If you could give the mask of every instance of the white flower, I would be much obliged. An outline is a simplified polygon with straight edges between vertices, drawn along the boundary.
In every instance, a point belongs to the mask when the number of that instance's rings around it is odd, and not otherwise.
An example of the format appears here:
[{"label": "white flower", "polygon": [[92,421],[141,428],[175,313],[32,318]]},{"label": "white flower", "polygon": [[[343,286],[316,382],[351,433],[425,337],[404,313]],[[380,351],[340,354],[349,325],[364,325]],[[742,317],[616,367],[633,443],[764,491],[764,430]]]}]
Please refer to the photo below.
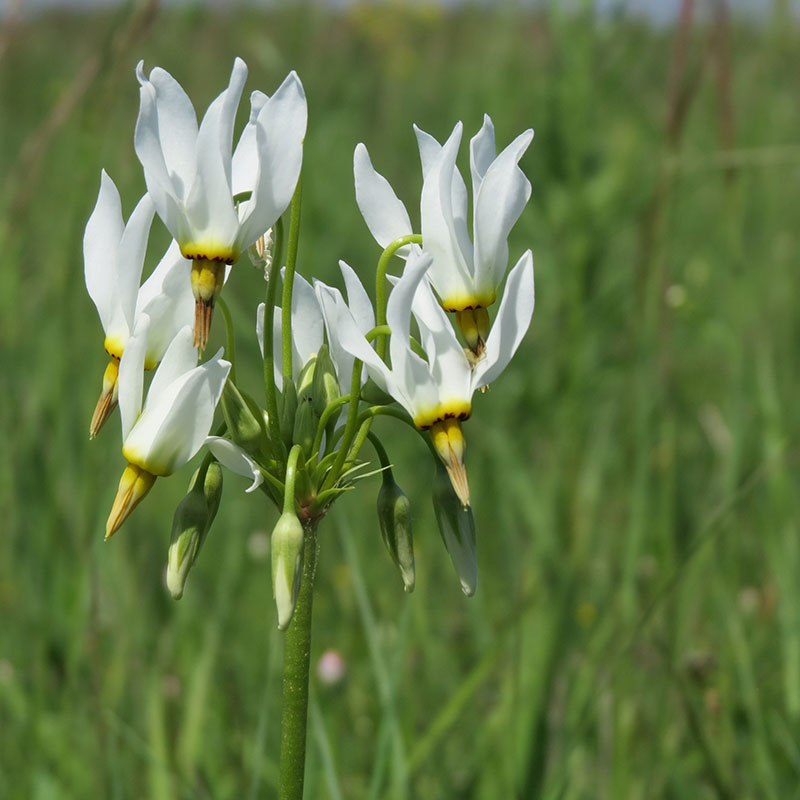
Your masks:
[{"label": "white flower", "polygon": [[251,115],[232,156],[234,120],[247,73],[245,62],[236,58],[228,87],[210,105],[199,127],[191,101],[176,80],[163,69],[154,68],[147,79],[141,61],[137,68],[141,103],[134,136],[135,150],[144,168],[146,182],[158,214],[180,246],[183,255],[193,260],[192,284],[197,302],[195,345],[205,348],[214,300],[222,285],[222,264],[236,262],[240,254],[272,226],[290,203],[299,176],[308,113],[303,87],[296,73],[291,72],[271,98],[257,90],[251,96]]},{"label": "white flower", "polygon": [[143,406],[143,371],[149,318],[143,314],[120,360],[119,399],[124,456],[128,462],[107,525],[107,537],[116,531],[153,485],[156,477],[170,475],[190,460],[205,442],[231,365],[221,357],[222,349],[209,361],[197,367],[190,326],[183,327],[172,341],[154,375]]},{"label": "white flower", "polygon": [[[158,212],[187,258],[202,258],[232,262],[278,219],[290,202],[300,171],[307,116],[305,96],[299,77],[292,71],[271,98],[259,91],[251,95],[251,115],[235,151],[231,156],[234,120],[247,73],[245,62],[236,58],[228,87],[210,105],[199,127],[191,101],[176,80],[163,69],[155,67],[147,79],[141,61],[137,68],[141,103],[134,136],[135,149],[144,169],[149,192]],[[235,206],[232,197],[248,191],[252,195]]]},{"label": "white flower", "polygon": [[[530,183],[517,165],[533,138],[533,130],[524,131],[497,156],[492,121],[486,114],[482,128],[470,142],[473,206],[473,240],[468,233],[468,196],[465,183],[455,163],[462,134],[462,123],[458,123],[444,145],[415,126],[422,165],[421,222],[422,248],[433,260],[427,276],[444,308],[467,316],[457,319],[471,346],[479,355],[488,333],[488,315],[473,310],[487,308],[495,301],[508,265],[508,235],[528,202],[531,191]],[[368,227],[383,248],[396,239],[414,232],[407,211],[386,180],[374,170],[365,146],[359,143],[353,157],[357,202]],[[400,255],[407,257],[421,249],[416,244],[401,248]],[[481,343],[467,332],[473,326]]]},{"label": "white flower", "polygon": [[88,291],[97,308],[105,335],[104,347],[111,357],[104,379],[104,385],[89,431],[93,438],[116,406],[118,363],[138,319],[145,312],[151,320],[145,353],[145,369],[152,369],[157,365],[177,331],[191,320],[193,301],[188,279],[189,262],[181,256],[178,246],[174,241],[143,286],[139,287],[154,208],[147,193],[140,201],[126,224],[123,220],[119,193],[112,179],[103,170],[97,203],[87,223],[83,242],[85,279]]},{"label": "white flower", "polygon": [[[432,262],[431,254],[412,254],[402,275],[391,293],[387,307],[387,322],[391,330],[389,349],[392,367],[386,365],[367,341],[348,308],[331,293],[320,294],[328,324],[329,336],[336,338],[342,348],[364,362],[372,378],[408,411],[417,428],[423,430],[430,429],[435,447],[447,467],[456,490],[464,505],[469,505],[469,494],[463,464],[463,440],[460,423],[471,415],[471,399],[474,391],[496,379],[511,359],[529,325],[534,305],[533,260],[528,250],[509,274],[505,292],[482,357],[474,364],[465,354],[449,321],[424,277]],[[412,311],[419,325],[422,347],[428,360],[414,352],[411,345],[410,318]]]}]

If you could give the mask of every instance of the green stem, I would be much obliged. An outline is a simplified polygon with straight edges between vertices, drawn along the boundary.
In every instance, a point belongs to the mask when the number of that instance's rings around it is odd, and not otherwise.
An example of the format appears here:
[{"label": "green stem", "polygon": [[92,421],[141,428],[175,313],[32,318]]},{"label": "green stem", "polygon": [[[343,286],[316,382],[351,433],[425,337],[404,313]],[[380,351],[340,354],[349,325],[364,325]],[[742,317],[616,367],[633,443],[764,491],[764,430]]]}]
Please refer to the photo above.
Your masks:
[{"label": "green stem", "polygon": [[274,339],[273,320],[277,282],[283,239],[283,222],[280,217],[276,222],[274,228],[274,243],[272,267],[268,278],[265,302],[264,325],[264,378],[267,410],[270,438],[275,442],[280,442],[280,431],[276,388],[274,373]]},{"label": "green stem", "polygon": [[[349,394],[339,397],[325,408],[320,418],[314,440],[311,449],[311,453],[318,453],[321,447],[322,437],[330,418],[344,405],[349,402],[350,398]],[[322,453],[317,459],[318,463],[321,459]],[[329,448],[326,444],[326,450]]]},{"label": "green stem", "polygon": [[283,513],[295,511],[295,485],[298,459],[302,451],[301,445],[295,444],[292,448],[288,456],[285,476]]},{"label": "green stem", "polygon": [[309,671],[313,591],[318,550],[315,522],[306,523],[305,530],[303,575],[294,615],[285,635],[283,685],[283,704],[281,722],[281,748],[280,757],[279,800],[302,800],[303,794],[308,706]]},{"label": "green stem", "polygon": [[234,329],[232,319],[229,309],[225,301],[220,296],[216,300],[216,305],[220,310],[223,316],[226,334],[226,338],[225,355],[231,366],[229,377],[232,383],[236,384],[236,359]]},{"label": "green stem", "polygon": [[299,238],[301,204],[302,192],[302,174],[298,179],[291,206],[286,267],[284,277],[281,312],[282,316],[282,372],[284,385],[292,381],[293,371],[293,359],[291,330],[292,326],[292,301],[294,277],[296,267]]},{"label": "green stem", "polygon": [[[393,241],[385,248],[378,262],[376,273],[376,300],[377,326],[386,325],[386,313],[388,293],[386,276],[390,260],[401,247],[413,243],[422,244],[422,236],[418,234],[410,234]],[[381,358],[385,360],[386,344],[386,338],[380,338],[377,344],[376,350]]]},{"label": "green stem", "polygon": [[360,398],[362,361],[354,358],[348,415],[340,447],[334,464],[325,479],[320,491],[333,487],[339,477],[351,443],[355,435],[358,421],[358,410]]}]

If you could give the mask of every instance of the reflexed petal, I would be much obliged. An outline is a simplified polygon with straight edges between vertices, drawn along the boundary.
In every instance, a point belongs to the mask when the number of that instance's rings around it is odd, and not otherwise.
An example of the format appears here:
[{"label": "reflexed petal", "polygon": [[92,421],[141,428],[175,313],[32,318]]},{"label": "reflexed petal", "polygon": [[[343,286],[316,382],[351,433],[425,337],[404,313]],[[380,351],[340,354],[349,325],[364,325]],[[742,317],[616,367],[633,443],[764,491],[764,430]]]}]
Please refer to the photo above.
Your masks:
[{"label": "reflexed petal", "polygon": [[150,393],[143,413],[125,440],[122,453],[130,463],[140,466],[155,475],[169,475],[189,461],[201,447],[212,423],[215,409],[230,369],[230,363],[220,358],[221,349],[213,359],[181,376],[168,385],[155,397]]},{"label": "reflexed petal", "polygon": [[303,277],[295,272],[292,296],[292,313],[293,377],[296,382],[304,364],[319,351],[324,339],[324,323],[322,313],[314,289]]},{"label": "reflexed petal", "polygon": [[508,255],[507,239],[512,227],[518,220],[531,195],[531,184],[517,165],[533,137],[533,130],[528,130],[516,138],[497,158],[487,170],[478,190],[475,200],[474,236],[475,242],[475,282],[480,289],[499,285],[507,267]]},{"label": "reflexed petal", "polygon": [[182,257],[177,242],[173,241],[155,269],[139,290],[136,314],[147,313],[152,322],[148,337],[146,361],[146,365],[151,368],[161,360],[168,346],[182,326],[193,324],[193,319],[195,303],[189,278],[190,262]]},{"label": "reflexed petal", "polygon": [[339,377],[343,393],[348,393],[350,389],[350,376],[344,375],[345,369],[338,355],[339,350],[343,350],[364,363],[380,387],[391,394],[396,383],[389,369],[366,339],[338,290],[318,281],[314,285],[323,313],[332,355],[338,367],[342,367]]},{"label": "reflexed petal", "polygon": [[242,133],[232,158],[232,191],[234,196],[243,192],[252,191],[258,181],[260,172],[256,133],[257,129],[257,117],[269,97],[258,89],[250,93],[251,111],[249,120]]},{"label": "reflexed petal", "polygon": [[264,312],[265,308],[265,303],[260,303],[257,308],[256,321],[256,334],[262,358],[263,360],[264,352],[264,320],[265,316]]},{"label": "reflexed petal", "polygon": [[[137,67],[137,77],[142,87],[142,99],[148,89],[154,101],[152,125],[155,129],[158,145],[166,172],[177,198],[184,200],[189,192],[196,171],[195,146],[198,130],[196,115],[189,97],[180,85],[168,72],[158,67],[153,69],[148,80],[143,73],[143,61]],[[140,154],[143,166],[148,167]],[[141,119],[143,108],[140,112]]]},{"label": "reflexed petal", "polygon": [[366,334],[375,326],[375,316],[371,301],[363,285],[354,270],[346,262],[339,260],[339,266],[346,286],[348,305],[359,328]]},{"label": "reflexed petal", "polygon": [[161,394],[167,392],[170,385],[180,377],[197,366],[197,351],[194,347],[191,327],[187,325],[179,330],[167,349],[155,373],[149,389],[146,405],[157,398]]},{"label": "reflexed petal", "polygon": [[136,327],[126,345],[120,361],[118,376],[118,402],[120,413],[123,443],[137,421],[142,409],[145,355],[150,321],[146,314],[142,314],[137,320]]},{"label": "reflexed petal", "polygon": [[[413,229],[406,208],[398,198],[387,180],[374,170],[367,149],[363,143],[358,143],[354,153],[354,177],[357,204],[372,235],[381,246],[385,248],[394,240],[413,233]],[[402,257],[408,257],[411,248],[405,246],[397,252]]]},{"label": "reflexed petal", "polygon": [[428,283],[423,281],[418,286],[412,306],[412,310],[418,322],[423,348],[428,356],[428,369],[432,382],[438,389],[440,402],[445,403],[457,401],[470,402],[472,394],[471,381],[472,369],[447,315],[436,300]]},{"label": "reflexed petal", "polygon": [[[183,186],[181,182],[180,198],[167,168],[159,136],[159,125],[155,87],[143,77],[140,64],[136,71],[142,85],[140,91],[140,109],[135,128],[134,139],[135,151],[143,167],[148,191],[159,215],[173,237],[179,241],[185,241],[188,231],[183,206]],[[194,136],[189,146],[184,144],[184,151],[191,151],[194,159]],[[176,180],[180,182],[180,178],[176,176]]]},{"label": "reflexed petal", "polygon": [[495,133],[492,121],[488,114],[485,114],[482,127],[470,142],[470,160],[473,190],[473,204],[477,199],[477,193],[481,182],[486,172],[496,157]]},{"label": "reflexed petal", "polygon": [[254,461],[237,445],[231,441],[222,437],[212,436],[206,438],[204,443],[219,462],[229,470],[245,478],[252,479],[252,483],[245,491],[249,493],[255,490],[263,481],[263,475]]},{"label": "reflexed petal", "polygon": [[456,219],[453,203],[453,185],[455,169],[455,160],[461,133],[460,122],[441,152],[439,158],[430,168],[423,185],[421,200],[423,248],[433,256],[433,263],[428,277],[442,297],[461,292],[470,293],[472,286],[472,247],[466,232],[466,223],[462,216]]},{"label": "reflexed petal", "polygon": [[484,358],[474,367],[472,383],[474,388],[487,385],[495,380],[506,367],[528,329],[534,308],[535,297],[533,257],[529,249],[522,256],[509,274],[498,313],[487,339]]},{"label": "reflexed petal", "polygon": [[148,240],[155,209],[150,197],[146,193],[141,199],[132,213],[125,227],[119,244],[117,290],[118,300],[129,331],[134,328],[134,316]]},{"label": "reflexed petal", "polygon": [[243,204],[240,210],[242,224],[237,242],[241,249],[245,249],[274,224],[290,203],[296,187],[302,163],[303,145],[307,124],[307,106],[303,86],[297,74],[292,70],[273,95],[263,106],[257,117],[257,144],[260,155],[260,170],[257,184],[254,188],[252,199]]},{"label": "reflexed petal", "polygon": [[441,155],[442,146],[436,138],[419,128],[414,124],[413,129],[416,136],[421,162],[423,177],[424,181],[431,169],[438,161]]},{"label": "reflexed petal", "polygon": [[231,183],[231,159],[233,122],[247,75],[247,69],[243,61],[236,58],[228,87],[210,105],[201,124],[197,137],[196,150],[197,177],[192,185],[187,201],[187,212],[194,235],[198,240],[212,242],[222,249],[233,246],[238,232],[239,222],[237,213],[233,205]]},{"label": "reflexed petal", "polygon": [[124,227],[122,216],[120,195],[112,179],[102,170],[101,181],[97,202],[86,226],[83,243],[85,281],[89,295],[97,308],[104,331],[106,331],[111,320],[116,293],[118,248]]}]

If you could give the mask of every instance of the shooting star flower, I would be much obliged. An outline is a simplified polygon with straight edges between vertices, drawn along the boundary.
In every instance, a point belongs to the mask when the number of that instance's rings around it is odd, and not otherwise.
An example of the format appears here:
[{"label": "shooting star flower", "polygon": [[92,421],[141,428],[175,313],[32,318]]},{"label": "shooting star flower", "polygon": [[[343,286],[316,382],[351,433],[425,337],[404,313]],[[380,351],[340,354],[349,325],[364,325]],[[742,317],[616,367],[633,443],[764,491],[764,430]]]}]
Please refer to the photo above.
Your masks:
[{"label": "shooting star flower", "polygon": [[147,187],[159,215],[180,246],[183,256],[192,260],[192,286],[196,301],[194,346],[205,348],[215,300],[223,284],[225,265],[237,261],[241,253],[271,227],[290,203],[299,176],[307,117],[304,89],[295,71],[290,73],[272,97],[257,91],[251,94],[251,113],[235,151],[231,156],[234,120],[247,73],[245,62],[236,58],[228,87],[212,102],[198,128],[195,111],[185,91],[169,73],[156,66],[146,78],[141,61],[137,68],[140,91],[140,109],[134,136],[135,150],[144,168]]}]

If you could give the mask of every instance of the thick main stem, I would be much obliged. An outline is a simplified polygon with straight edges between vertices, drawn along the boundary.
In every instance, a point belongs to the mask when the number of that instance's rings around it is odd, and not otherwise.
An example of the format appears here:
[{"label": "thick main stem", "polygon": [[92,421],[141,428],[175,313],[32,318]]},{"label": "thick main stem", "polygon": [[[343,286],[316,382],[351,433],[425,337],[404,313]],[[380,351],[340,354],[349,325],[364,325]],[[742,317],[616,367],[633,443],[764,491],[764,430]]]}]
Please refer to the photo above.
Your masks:
[{"label": "thick main stem", "polygon": [[305,525],[304,559],[302,580],[294,615],[285,635],[280,765],[279,800],[302,800],[304,780],[306,737],[308,713],[309,672],[313,592],[318,548],[316,522]]}]

